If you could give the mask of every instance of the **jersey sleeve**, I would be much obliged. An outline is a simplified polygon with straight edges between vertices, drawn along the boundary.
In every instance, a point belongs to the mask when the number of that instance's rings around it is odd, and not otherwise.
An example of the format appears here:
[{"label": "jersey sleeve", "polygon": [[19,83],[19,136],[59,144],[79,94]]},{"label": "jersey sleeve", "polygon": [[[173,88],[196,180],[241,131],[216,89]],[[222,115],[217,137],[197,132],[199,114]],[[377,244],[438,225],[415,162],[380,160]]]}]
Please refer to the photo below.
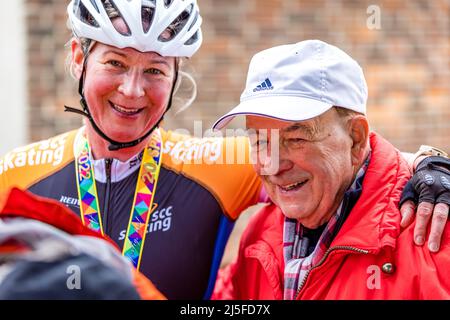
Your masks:
[{"label": "jersey sleeve", "polygon": [[55,137],[28,145],[23,147],[17,148],[7,153],[4,157],[0,158],[0,193],[4,194],[14,187],[21,189],[25,189],[63,167],[73,160],[73,143],[76,131],[72,131]]},{"label": "jersey sleeve", "polygon": [[260,179],[256,174],[250,161],[250,149],[248,137],[206,138],[195,138],[177,135],[171,132],[165,132],[163,136],[163,165],[170,169],[195,181],[211,192],[219,202],[225,214],[233,220],[237,219],[241,212],[250,206],[259,203],[262,186]]}]

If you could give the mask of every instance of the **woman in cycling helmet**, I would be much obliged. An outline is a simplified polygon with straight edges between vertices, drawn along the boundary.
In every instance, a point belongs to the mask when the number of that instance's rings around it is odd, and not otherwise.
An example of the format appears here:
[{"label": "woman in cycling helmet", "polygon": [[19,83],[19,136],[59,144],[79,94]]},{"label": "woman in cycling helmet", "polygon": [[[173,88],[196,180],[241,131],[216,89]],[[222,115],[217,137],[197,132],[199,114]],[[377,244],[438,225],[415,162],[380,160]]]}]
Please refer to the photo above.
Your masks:
[{"label": "woman in cycling helmet", "polygon": [[[76,78],[80,80],[79,87],[83,109],[82,114],[87,116],[91,123],[87,125],[87,134],[90,139],[97,139],[96,148],[96,157],[105,158],[110,156],[122,160],[126,160],[144,147],[146,139],[159,124],[170,107],[178,75],[180,57],[191,57],[200,47],[202,40],[200,26],[202,21],[196,1],[153,1],[149,0],[135,1],[90,1],[75,0],[68,5],[68,13],[74,36],[71,42],[72,54],[72,70]],[[72,108],[67,108],[68,111],[81,112]]]},{"label": "woman in cycling helmet", "polygon": [[158,289],[169,299],[195,299],[210,298],[217,271],[233,222],[242,210],[260,201],[261,185],[250,164],[223,164],[223,156],[240,146],[247,152],[249,143],[244,137],[225,139],[197,139],[159,129],[159,124],[170,107],[178,79],[180,59],[191,56],[199,49],[202,39],[200,27],[202,20],[196,0],[72,0],[68,6],[69,21],[74,35],[70,42],[71,52],[71,74],[78,79],[81,109],[66,106],[66,110],[86,116],[85,127],[32,145],[10,153],[8,157],[26,157],[26,163],[0,171],[0,191],[16,185],[42,196],[59,200],[79,215],[85,225],[112,238],[135,267],[152,280]]},{"label": "woman in cycling helmet", "polygon": [[169,299],[208,299],[211,295],[224,249],[234,221],[244,209],[266,198],[259,180],[250,164],[234,164],[233,160],[226,162],[225,155],[234,154],[236,150],[248,150],[248,141],[244,137],[198,139],[163,130],[159,125],[170,106],[178,80],[180,59],[193,56],[202,43],[202,34],[200,28],[202,20],[196,0],[72,0],[68,6],[69,21],[74,35],[71,41],[71,71],[78,81],[82,109],[66,107],[67,111],[75,112],[86,116],[85,127],[15,150],[6,155],[0,166],[0,192],[15,185],[42,196],[55,199],[65,204],[81,217],[83,224],[112,238],[122,250],[123,254]]}]

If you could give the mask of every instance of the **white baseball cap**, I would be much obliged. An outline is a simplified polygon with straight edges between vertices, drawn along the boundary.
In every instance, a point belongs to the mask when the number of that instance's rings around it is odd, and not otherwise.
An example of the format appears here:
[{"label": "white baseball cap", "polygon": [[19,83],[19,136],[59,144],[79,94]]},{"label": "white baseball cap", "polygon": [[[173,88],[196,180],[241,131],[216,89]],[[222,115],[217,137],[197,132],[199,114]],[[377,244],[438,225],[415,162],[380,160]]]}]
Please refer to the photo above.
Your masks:
[{"label": "white baseball cap", "polygon": [[250,63],[245,89],[240,97],[240,104],[217,120],[213,126],[214,129],[223,129],[236,115],[256,115],[289,121],[301,121],[317,117],[334,106],[340,106],[366,115],[366,104],[368,93],[367,86],[362,69],[356,61],[339,48],[319,40],[307,40],[294,44],[278,46],[260,52],[254,55]]}]

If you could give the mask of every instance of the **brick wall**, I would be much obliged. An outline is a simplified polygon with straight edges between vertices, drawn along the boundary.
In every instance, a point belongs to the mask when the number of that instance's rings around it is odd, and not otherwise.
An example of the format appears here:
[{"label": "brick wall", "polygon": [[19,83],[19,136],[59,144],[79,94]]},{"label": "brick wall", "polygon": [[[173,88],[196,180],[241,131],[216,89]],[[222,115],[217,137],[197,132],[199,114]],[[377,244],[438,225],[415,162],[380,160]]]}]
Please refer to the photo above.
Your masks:
[{"label": "brick wall", "polygon": [[[169,116],[165,124],[168,128],[182,127],[193,131],[192,121],[204,119],[203,128],[208,128],[217,116],[228,110],[237,103],[244,84],[249,60],[254,53],[267,47],[312,38],[322,39],[338,46],[350,54],[363,66],[369,87],[368,109],[372,127],[386,137],[398,147],[408,151],[415,151],[421,142],[450,150],[450,75],[449,2],[445,0],[394,0],[376,1],[328,0],[198,0],[203,17],[204,44],[198,54],[185,65],[198,82],[198,96],[196,102],[186,111],[175,117]],[[64,46],[70,35],[66,27],[66,0],[26,0],[27,16],[29,73],[28,78],[30,114],[29,120],[30,132],[29,140],[41,139],[79,126],[80,120],[79,116],[63,113],[63,104],[78,106],[77,85],[65,71],[64,62],[67,51]],[[371,30],[367,26],[367,8],[371,5],[379,5],[381,16],[381,29]]]},{"label": "brick wall", "polygon": [[81,122],[80,118],[63,112],[63,104],[78,106],[77,88],[76,83],[68,74],[65,67],[65,59],[67,51],[65,45],[71,34],[66,27],[66,8],[68,1],[54,0],[26,0],[28,41],[28,68],[29,122],[29,140],[34,141],[52,136],[80,126]]}]

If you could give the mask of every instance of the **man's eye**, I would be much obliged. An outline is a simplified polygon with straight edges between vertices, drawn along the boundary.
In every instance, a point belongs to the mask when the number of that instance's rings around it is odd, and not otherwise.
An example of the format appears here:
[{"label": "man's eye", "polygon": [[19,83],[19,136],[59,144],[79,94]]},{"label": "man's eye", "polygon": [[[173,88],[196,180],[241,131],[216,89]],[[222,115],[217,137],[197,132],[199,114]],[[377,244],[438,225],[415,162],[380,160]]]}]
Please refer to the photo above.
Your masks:
[{"label": "man's eye", "polygon": [[158,69],[152,68],[145,70],[145,73],[154,74],[162,74],[162,71]]},{"label": "man's eye", "polygon": [[267,147],[268,141],[266,140],[258,140],[257,142],[256,140],[255,147],[256,147],[260,149],[263,148]]},{"label": "man's eye", "polygon": [[305,139],[297,138],[289,138],[291,139],[286,139],[285,142],[289,147],[296,147],[300,146],[307,141]]},{"label": "man's eye", "polygon": [[250,139],[251,141],[251,147],[253,148],[257,148],[262,146],[266,146],[267,145],[267,141],[265,140],[257,140],[255,137],[254,139]]}]

